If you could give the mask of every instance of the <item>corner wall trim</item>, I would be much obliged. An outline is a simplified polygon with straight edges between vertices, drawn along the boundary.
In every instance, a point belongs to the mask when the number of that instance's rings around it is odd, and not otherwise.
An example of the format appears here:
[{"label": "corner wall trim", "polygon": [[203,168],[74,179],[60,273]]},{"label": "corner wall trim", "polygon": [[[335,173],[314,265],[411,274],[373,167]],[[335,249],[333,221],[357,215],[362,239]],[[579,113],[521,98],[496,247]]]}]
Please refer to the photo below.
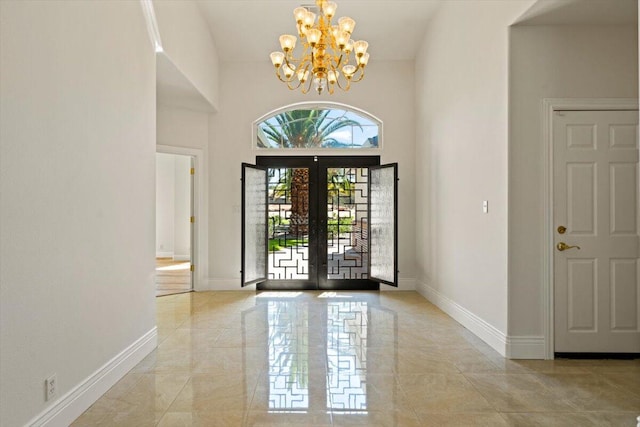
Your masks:
[{"label": "corner wall trim", "polygon": [[473,313],[426,284],[418,281],[416,289],[419,293],[455,320],[468,329],[494,349],[503,357],[507,357],[507,336],[496,328]]},{"label": "corner wall trim", "polygon": [[48,408],[29,422],[27,426],[45,426],[49,427],[68,426],[128,372],[157,347],[158,336],[157,327],[153,328],[142,336],[63,396],[58,399]]},{"label": "corner wall trim", "polygon": [[508,336],[507,338],[506,357],[510,359],[546,359],[545,336]]}]

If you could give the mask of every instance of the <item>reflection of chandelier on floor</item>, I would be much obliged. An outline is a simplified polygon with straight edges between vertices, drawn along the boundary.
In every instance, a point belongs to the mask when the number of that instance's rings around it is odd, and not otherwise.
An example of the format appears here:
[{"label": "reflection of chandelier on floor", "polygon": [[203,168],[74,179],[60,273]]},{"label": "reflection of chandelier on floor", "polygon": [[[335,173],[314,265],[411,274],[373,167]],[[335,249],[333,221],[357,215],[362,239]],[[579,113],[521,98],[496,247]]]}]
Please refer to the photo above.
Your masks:
[{"label": "reflection of chandelier on floor", "polygon": [[[312,87],[320,94],[326,89],[332,95],[336,86],[345,91],[349,90],[352,82],[358,82],[363,79],[365,67],[369,61],[368,43],[362,40],[354,42],[351,37],[356,22],[348,17],[340,17],[336,26],[330,23],[338,7],[334,1],[316,0],[319,15],[316,22],[316,14],[304,7],[299,7],[294,10],[298,33],[303,49],[302,56],[296,59],[293,55],[297,39],[295,35],[281,35],[279,40],[283,52],[271,52],[271,60],[276,69],[276,76],[292,90],[300,89],[306,94]],[[350,60],[353,51],[353,64]]]}]

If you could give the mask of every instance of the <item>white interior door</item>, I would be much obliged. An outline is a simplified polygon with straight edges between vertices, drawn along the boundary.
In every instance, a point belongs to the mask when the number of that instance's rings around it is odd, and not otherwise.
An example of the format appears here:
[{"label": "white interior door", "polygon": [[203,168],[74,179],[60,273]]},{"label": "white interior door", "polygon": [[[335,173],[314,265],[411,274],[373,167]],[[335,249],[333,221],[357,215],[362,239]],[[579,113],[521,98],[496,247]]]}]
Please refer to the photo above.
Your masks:
[{"label": "white interior door", "polygon": [[554,252],[555,352],[604,353],[619,353],[640,352],[640,297],[638,251],[638,111],[563,111],[554,113],[553,122],[554,169]]}]

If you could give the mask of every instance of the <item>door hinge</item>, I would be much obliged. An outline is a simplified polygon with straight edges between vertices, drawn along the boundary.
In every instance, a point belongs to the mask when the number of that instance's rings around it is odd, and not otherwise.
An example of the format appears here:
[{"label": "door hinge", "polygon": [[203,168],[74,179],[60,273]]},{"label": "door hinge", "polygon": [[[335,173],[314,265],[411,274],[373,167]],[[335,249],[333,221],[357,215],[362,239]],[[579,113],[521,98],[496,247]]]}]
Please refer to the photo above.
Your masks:
[{"label": "door hinge", "polygon": [[191,168],[190,170],[190,174],[193,175],[195,174],[195,168]]},{"label": "door hinge", "polygon": [[193,272],[195,271],[195,267],[192,263],[190,266],[190,271]]},{"label": "door hinge", "polygon": [[193,223],[195,223],[195,217],[193,216],[190,217],[190,222]]}]

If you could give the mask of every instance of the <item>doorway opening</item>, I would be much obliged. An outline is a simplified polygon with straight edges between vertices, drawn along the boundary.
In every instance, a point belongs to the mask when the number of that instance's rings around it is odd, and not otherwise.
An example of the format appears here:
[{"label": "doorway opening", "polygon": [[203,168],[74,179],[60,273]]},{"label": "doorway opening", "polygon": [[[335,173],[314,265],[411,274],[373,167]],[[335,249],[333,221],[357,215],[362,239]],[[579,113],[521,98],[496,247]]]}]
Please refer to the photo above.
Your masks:
[{"label": "doorway opening", "polygon": [[193,156],[164,153],[156,153],[156,296],[172,295],[178,293],[189,292],[193,290],[193,254],[194,184],[193,180],[194,160]]},{"label": "doorway opening", "polygon": [[[352,290],[378,290],[380,283],[395,285],[397,281],[396,198],[397,165],[380,166],[380,156],[257,156],[255,168],[249,174],[254,174],[258,181],[251,181],[243,172],[243,284],[247,284],[248,274],[259,290],[295,289]],[[382,180],[378,177],[387,175],[392,178],[383,183],[389,187],[383,191],[380,187]]]}]

